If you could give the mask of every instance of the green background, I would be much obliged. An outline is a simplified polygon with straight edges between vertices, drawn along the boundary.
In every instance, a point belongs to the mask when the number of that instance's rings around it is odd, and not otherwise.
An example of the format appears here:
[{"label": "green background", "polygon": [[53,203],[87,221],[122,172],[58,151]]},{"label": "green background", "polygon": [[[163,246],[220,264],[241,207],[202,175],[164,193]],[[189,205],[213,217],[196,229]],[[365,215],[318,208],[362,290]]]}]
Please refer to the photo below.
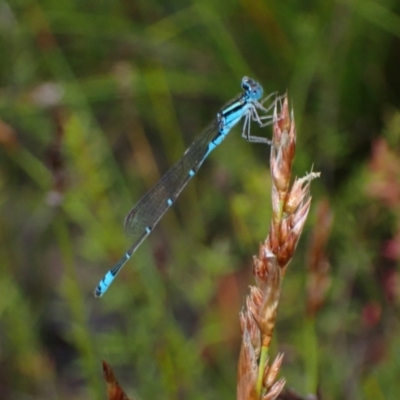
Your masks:
[{"label": "green background", "polygon": [[[323,173],[312,185],[313,202],[305,230],[284,281],[271,355],[286,352],[280,375],[301,395],[315,391],[316,380],[324,399],[395,399],[400,392],[399,277],[397,272],[399,255],[400,171],[398,152],[400,133],[400,4],[395,1],[268,1],[256,0],[154,1],[0,0],[0,265],[0,390],[2,399],[106,399],[100,360],[109,362],[129,396],[146,399],[219,399],[236,397],[236,371],[240,342],[239,312],[252,279],[251,260],[269,231],[270,208],[269,146],[245,143],[237,127],[211,156],[144,244],[140,247],[104,297],[96,300],[91,294],[98,281],[131,244],[123,231],[123,219],[132,206],[182,154],[189,144],[214,117],[223,104],[240,92],[240,80],[245,74],[260,81],[266,93],[288,91],[298,131],[294,176],[302,176],[312,168]],[[329,201],[335,218],[327,250],[331,266],[331,284],[324,307],[310,324],[305,315],[307,269],[306,256],[317,205],[323,198]],[[271,137],[271,129],[253,126],[253,134]]]}]

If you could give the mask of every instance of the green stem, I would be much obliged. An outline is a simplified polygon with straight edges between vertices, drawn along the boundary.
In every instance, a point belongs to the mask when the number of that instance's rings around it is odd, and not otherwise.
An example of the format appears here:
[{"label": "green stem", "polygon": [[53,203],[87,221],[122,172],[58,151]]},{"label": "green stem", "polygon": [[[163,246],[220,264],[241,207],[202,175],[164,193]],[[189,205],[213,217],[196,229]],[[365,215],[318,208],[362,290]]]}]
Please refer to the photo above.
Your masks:
[{"label": "green stem", "polygon": [[256,387],[257,397],[261,399],[262,384],[265,367],[267,358],[268,358],[268,347],[264,346],[262,346],[261,351],[259,363],[258,374]]}]

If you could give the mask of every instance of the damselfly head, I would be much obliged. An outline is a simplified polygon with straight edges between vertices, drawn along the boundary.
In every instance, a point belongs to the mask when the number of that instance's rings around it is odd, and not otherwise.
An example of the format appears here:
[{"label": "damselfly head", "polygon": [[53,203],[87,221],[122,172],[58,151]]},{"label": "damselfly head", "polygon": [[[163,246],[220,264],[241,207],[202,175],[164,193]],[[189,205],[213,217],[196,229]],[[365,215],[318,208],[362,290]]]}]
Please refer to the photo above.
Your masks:
[{"label": "damselfly head", "polygon": [[241,83],[242,88],[250,98],[250,99],[254,100],[258,100],[262,98],[263,94],[263,89],[262,87],[259,83],[254,80],[246,76],[242,78],[242,85]]}]

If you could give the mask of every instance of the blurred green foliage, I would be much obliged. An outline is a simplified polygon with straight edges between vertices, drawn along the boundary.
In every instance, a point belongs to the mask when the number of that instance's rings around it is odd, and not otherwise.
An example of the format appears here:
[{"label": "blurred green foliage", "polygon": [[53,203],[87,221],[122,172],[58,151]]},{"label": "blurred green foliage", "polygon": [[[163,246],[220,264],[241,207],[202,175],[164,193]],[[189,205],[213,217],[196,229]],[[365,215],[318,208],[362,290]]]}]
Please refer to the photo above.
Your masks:
[{"label": "blurred green foliage", "polygon": [[[182,154],[189,143],[209,123],[223,104],[239,92],[242,75],[252,76],[263,84],[265,93],[288,91],[297,122],[298,146],[293,174],[301,176],[312,167],[323,175],[312,184],[313,203],[308,224],[284,282],[273,351],[286,351],[282,374],[297,392],[307,394],[307,382],[318,381],[323,399],[390,399],[400,392],[400,361],[398,252],[387,252],[387,243],[397,250],[400,200],[389,202],[379,194],[383,166],[398,178],[398,165],[372,162],[378,140],[389,143],[388,152],[399,147],[400,59],[400,4],[389,0],[311,1],[140,1],[13,0],[0,2],[0,382],[1,399],[106,399],[100,360],[110,362],[123,386],[132,397],[209,399],[234,398],[240,337],[238,317],[251,277],[251,256],[268,233],[270,212],[269,148],[244,142],[238,129],[214,152],[146,242],[142,245],[103,299],[93,299],[92,292],[100,278],[131,244],[123,232],[121,221],[132,206]],[[307,239],[314,224],[313,207],[324,197],[328,197],[335,217],[328,253],[332,267],[332,287],[311,331],[305,316]],[[310,356],[318,359],[317,373],[307,367]],[[272,130],[253,127],[254,134],[270,136]],[[310,346],[318,347],[315,355],[306,353]],[[397,178],[387,187],[396,191]]]}]

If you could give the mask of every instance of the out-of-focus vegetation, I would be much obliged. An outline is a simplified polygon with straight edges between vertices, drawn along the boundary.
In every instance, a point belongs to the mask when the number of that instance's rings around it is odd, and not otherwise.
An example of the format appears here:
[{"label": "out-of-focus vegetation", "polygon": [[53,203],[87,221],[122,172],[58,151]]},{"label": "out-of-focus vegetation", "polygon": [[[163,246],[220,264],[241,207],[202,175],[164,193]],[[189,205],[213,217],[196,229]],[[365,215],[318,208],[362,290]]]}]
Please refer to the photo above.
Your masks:
[{"label": "out-of-focus vegetation", "polygon": [[[304,396],[318,383],[323,399],[394,399],[400,391],[399,279],[400,235],[400,39],[400,4],[385,0],[303,2],[291,1],[134,1],[16,0],[0,2],[0,387],[1,399],[104,399],[106,395],[101,373],[101,359],[111,364],[124,388],[134,398],[234,399],[240,335],[238,317],[251,277],[251,257],[267,234],[270,209],[269,147],[245,143],[238,127],[210,157],[146,242],[142,245],[103,298],[94,299],[92,292],[98,281],[131,244],[123,234],[122,220],[130,208],[182,154],[186,147],[212,119],[223,104],[240,91],[240,79],[246,74],[262,82],[265,92],[289,92],[299,132],[294,170],[299,176],[313,168],[323,174],[312,186],[313,202],[309,221],[284,280],[273,349],[286,352],[281,370],[291,387]],[[306,315],[307,248],[317,204],[326,197],[335,216],[327,252],[331,266],[331,285],[323,308],[317,313],[312,329]],[[271,129],[253,126],[254,134],[271,136]]]}]

